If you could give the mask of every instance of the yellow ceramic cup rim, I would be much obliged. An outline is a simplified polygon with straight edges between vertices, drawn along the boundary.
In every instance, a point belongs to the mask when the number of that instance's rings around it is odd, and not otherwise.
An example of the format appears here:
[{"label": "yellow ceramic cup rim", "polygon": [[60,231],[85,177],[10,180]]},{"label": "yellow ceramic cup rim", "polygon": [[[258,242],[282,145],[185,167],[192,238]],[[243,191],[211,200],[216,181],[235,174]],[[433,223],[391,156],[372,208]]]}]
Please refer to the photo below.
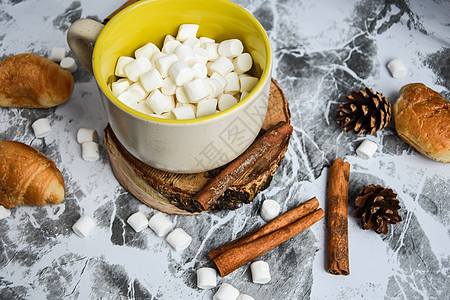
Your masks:
[{"label": "yellow ceramic cup rim", "polygon": [[[248,20],[253,24],[263,41],[266,53],[265,65],[263,71],[257,84],[249,94],[243,99],[233,106],[225,110],[212,115],[202,117],[193,119],[178,120],[174,119],[167,119],[154,117],[131,108],[123,103],[114,96],[107,84],[104,80],[97,80],[100,87],[109,99],[117,106],[127,113],[146,120],[162,123],[182,124],[197,123],[217,118],[226,114],[230,111],[235,109],[252,99],[252,97],[265,83],[269,76],[272,63],[272,57],[269,39],[265,30],[256,18],[249,12],[240,6],[228,0],[213,0],[232,6],[243,14],[248,16]],[[143,5],[145,1],[139,1],[134,3],[117,13],[105,26],[99,36],[96,43],[102,43],[105,35],[104,33],[108,31],[109,27],[113,26],[118,19],[136,6]],[[93,70],[95,78],[102,78],[98,58],[97,60],[93,59]],[[98,51],[94,46],[93,57],[95,57]],[[165,1],[163,0],[155,0],[158,1]]]}]

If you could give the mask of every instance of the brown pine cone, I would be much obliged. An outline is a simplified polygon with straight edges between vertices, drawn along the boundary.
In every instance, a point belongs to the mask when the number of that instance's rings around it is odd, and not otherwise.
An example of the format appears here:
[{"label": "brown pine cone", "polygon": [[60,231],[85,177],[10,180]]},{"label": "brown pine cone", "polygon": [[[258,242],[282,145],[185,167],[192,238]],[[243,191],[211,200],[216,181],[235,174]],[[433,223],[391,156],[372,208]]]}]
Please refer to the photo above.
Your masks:
[{"label": "brown pine cone", "polygon": [[397,198],[397,194],[394,193],[392,189],[386,189],[378,185],[371,185],[363,188],[358,194],[355,200],[356,208],[353,213],[354,217],[361,218],[361,224],[363,229],[368,229],[373,228],[375,232],[386,234],[388,230],[387,224],[394,224],[401,221],[402,219],[397,210],[400,209],[399,202]]},{"label": "brown pine cone", "polygon": [[354,130],[357,135],[364,134],[373,134],[377,131],[382,129],[387,126],[391,119],[392,111],[392,106],[388,98],[383,97],[381,93],[374,93],[371,89],[366,87],[365,90],[351,92],[351,94],[345,97],[348,102],[339,106],[339,113],[336,121],[341,124],[342,128],[346,131]]}]

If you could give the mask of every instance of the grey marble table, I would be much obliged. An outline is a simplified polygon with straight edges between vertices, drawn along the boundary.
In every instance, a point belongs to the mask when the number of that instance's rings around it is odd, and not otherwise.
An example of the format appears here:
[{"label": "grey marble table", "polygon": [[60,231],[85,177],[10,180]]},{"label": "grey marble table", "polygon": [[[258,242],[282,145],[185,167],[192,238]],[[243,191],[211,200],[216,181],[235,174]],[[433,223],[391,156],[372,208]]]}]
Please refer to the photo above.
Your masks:
[{"label": "grey marble table", "polygon": [[[107,122],[94,80],[80,65],[75,75],[75,87],[72,97],[65,103],[53,109],[30,109],[0,108],[0,140],[16,140],[32,146],[53,159],[65,178],[67,194],[64,203],[54,206],[12,208],[12,216],[0,221],[0,299],[211,299],[215,290],[196,289],[196,268],[211,265],[207,252],[265,223],[259,216],[260,203],[267,198],[277,199],[283,212],[316,195],[325,210],[328,167],[338,157],[351,163],[349,228],[350,276],[332,276],[326,272],[326,229],[324,220],[260,257],[269,263],[272,276],[271,283],[261,285],[252,283],[249,267],[245,266],[224,278],[218,277],[218,284],[226,282],[257,299],[450,299],[450,247],[450,165],[436,162],[421,155],[397,136],[393,124],[371,136],[360,136],[342,131],[336,123],[337,108],[349,92],[368,86],[395,101],[398,90],[407,83],[422,82],[450,99],[450,1],[368,0],[350,1],[313,0],[235,1],[250,11],[260,20],[271,40],[275,60],[273,76],[280,84],[289,102],[294,130],[287,153],[270,186],[251,203],[234,210],[191,216],[169,216],[177,227],[181,227],[193,237],[192,244],[182,253],[175,252],[165,240],[157,236],[149,229],[136,234],[126,222],[128,216],[140,210],[149,218],[155,211],[139,202],[118,183],[111,170],[105,150],[101,142],[101,160],[94,162],[82,161],[75,134],[80,127],[95,128],[102,135]],[[1,0],[0,5],[0,58],[26,52],[47,56],[53,46],[66,46],[66,32],[71,23],[82,16],[101,20],[122,4],[122,0],[73,1],[69,0]],[[370,184],[379,184],[394,189],[400,199],[402,222],[389,227],[389,234],[381,235],[361,229],[358,220],[352,217],[353,200],[360,187]],[[70,228],[82,213],[92,216],[97,226],[86,239],[78,238]],[[406,77],[397,80],[390,76],[385,63],[396,57],[402,58],[409,71]],[[52,133],[43,139],[34,138],[31,123],[42,116],[51,119]],[[376,142],[379,148],[372,159],[364,160],[355,155],[355,149],[365,138]]]}]

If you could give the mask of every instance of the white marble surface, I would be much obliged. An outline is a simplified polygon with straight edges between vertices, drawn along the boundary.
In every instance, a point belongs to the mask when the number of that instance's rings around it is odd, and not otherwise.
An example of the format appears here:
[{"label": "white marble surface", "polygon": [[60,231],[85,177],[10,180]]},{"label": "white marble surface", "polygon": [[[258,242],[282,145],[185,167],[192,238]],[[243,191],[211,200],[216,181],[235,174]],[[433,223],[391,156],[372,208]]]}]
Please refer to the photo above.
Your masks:
[{"label": "white marble surface", "polygon": [[[346,277],[329,275],[326,271],[326,229],[324,220],[261,257],[270,264],[272,279],[268,285],[253,284],[248,265],[223,278],[218,278],[219,283],[227,282],[258,299],[448,299],[450,291],[450,212],[450,166],[425,158],[397,137],[393,123],[373,136],[363,137],[343,132],[335,121],[338,106],[349,92],[368,86],[384,94],[393,102],[400,87],[410,82],[423,82],[449,99],[450,93],[450,1],[370,1],[292,0],[264,1],[235,1],[251,11],[265,27],[271,40],[275,61],[273,77],[278,81],[289,101],[294,131],[288,151],[270,186],[251,203],[236,210],[192,216],[169,216],[177,228],[181,227],[194,238],[188,249],[178,254],[165,240],[148,229],[137,234],[125,221],[133,213],[141,210],[148,218],[156,212],[142,204],[120,186],[111,172],[106,152],[101,143],[101,159],[95,163],[81,160],[81,149],[76,140],[76,132],[81,127],[95,128],[102,136],[107,122],[93,78],[81,66],[75,74],[75,87],[71,100],[53,109],[34,109],[0,108],[0,140],[15,140],[31,145],[53,159],[65,178],[67,196],[62,204],[54,206],[12,208],[12,216],[0,221],[0,299],[211,299],[216,289],[205,291],[196,288],[195,269],[212,265],[207,256],[207,252],[265,223],[259,215],[259,206],[265,198],[277,199],[283,212],[315,195],[325,210],[328,166],[337,157],[351,162],[350,203],[363,185],[380,184],[393,189],[400,199],[402,222],[390,226],[387,236],[362,230],[357,220],[350,215],[355,205],[350,204],[349,223],[350,275]],[[86,17],[101,20],[124,2],[120,0],[75,1],[67,0],[0,0],[0,59],[19,53],[30,52],[47,56],[53,46],[67,46],[65,39],[66,30],[75,19]],[[92,216],[98,225],[87,238],[81,239],[70,228],[83,213]],[[405,78],[393,79],[384,65],[395,56],[402,58],[409,71]],[[52,133],[43,139],[35,139],[30,125],[41,116],[51,119]],[[373,158],[366,161],[356,156],[355,149],[365,137],[375,142],[379,147]]]}]

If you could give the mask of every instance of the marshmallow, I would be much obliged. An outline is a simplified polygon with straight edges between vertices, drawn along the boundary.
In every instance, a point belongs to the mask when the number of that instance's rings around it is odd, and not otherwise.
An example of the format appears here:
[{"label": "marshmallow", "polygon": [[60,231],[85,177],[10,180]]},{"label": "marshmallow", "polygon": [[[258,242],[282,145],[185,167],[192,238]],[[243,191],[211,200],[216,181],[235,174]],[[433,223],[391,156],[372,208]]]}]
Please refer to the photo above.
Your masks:
[{"label": "marshmallow", "polygon": [[72,227],[73,231],[80,237],[83,238],[87,236],[88,236],[91,231],[95,226],[95,222],[94,221],[91,217],[87,215],[82,215]]},{"label": "marshmallow", "polygon": [[213,61],[217,60],[220,56],[218,51],[219,43],[209,43],[204,45],[204,49],[207,51],[208,55],[208,59],[209,61]]},{"label": "marshmallow", "polygon": [[130,86],[131,82],[126,78],[122,78],[116,81],[111,84],[111,89],[114,95],[115,96],[117,97],[122,93]]},{"label": "marshmallow", "polygon": [[189,103],[189,98],[186,92],[185,87],[181,86],[179,86],[178,88],[177,86],[175,93],[177,101],[181,103]]},{"label": "marshmallow", "polygon": [[170,77],[171,77],[177,86],[181,86],[192,80],[194,76],[194,74],[193,70],[189,67],[187,63],[183,61],[175,61],[170,67],[168,72]]},{"label": "marshmallow", "polygon": [[249,92],[242,92],[240,96],[240,101],[242,101],[248,94],[249,96]]},{"label": "marshmallow", "polygon": [[255,300],[252,296],[245,294],[241,293],[238,297],[237,300]]},{"label": "marshmallow", "polygon": [[176,39],[182,42],[183,42],[190,38],[196,38],[197,32],[199,28],[199,25],[197,24],[181,24],[179,27],[177,34]]},{"label": "marshmallow", "polygon": [[140,76],[140,81],[143,87],[148,93],[154,90],[163,86],[163,79],[161,75],[156,68],[154,68],[149,71],[145,73]]},{"label": "marshmallow", "polygon": [[177,39],[171,35],[166,35],[163,42],[163,45],[168,42],[171,41],[173,41]]},{"label": "marshmallow", "polygon": [[194,63],[191,68],[193,72],[194,78],[206,78],[207,76],[207,70],[206,65],[198,62],[196,63]]},{"label": "marshmallow", "polygon": [[243,92],[251,92],[253,89],[257,84],[259,80],[258,78],[251,76],[245,75],[241,75],[240,77],[239,75],[240,90],[241,94]]},{"label": "marshmallow", "polygon": [[207,63],[209,56],[208,51],[204,49],[199,47],[195,47],[194,49],[193,47],[193,51],[196,61],[200,63],[205,65]]},{"label": "marshmallow", "polygon": [[230,59],[229,59],[226,57],[222,56],[220,57],[210,65],[210,70],[217,73],[223,77],[234,69],[234,66]]},{"label": "marshmallow", "polygon": [[213,300],[236,300],[238,297],[240,293],[239,292],[236,288],[231,285],[227,283],[223,283],[219,288],[215,294],[213,296]]},{"label": "marshmallow", "polygon": [[160,58],[167,55],[167,54],[162,52],[158,52],[156,53],[152,56],[151,60],[150,60],[153,66],[155,66],[156,65],[156,61]]},{"label": "marshmallow", "polygon": [[37,138],[41,138],[45,137],[50,134],[51,130],[50,124],[48,119],[44,118],[41,118],[37,120],[32,124],[32,128],[34,132],[34,134]]},{"label": "marshmallow", "polygon": [[217,283],[216,281],[217,273],[215,269],[207,267],[202,267],[197,270],[197,287],[203,289],[211,289],[215,287],[216,287]]},{"label": "marshmallow", "polygon": [[240,82],[238,74],[234,72],[230,72],[224,76],[224,78],[227,82],[227,84],[225,86],[224,91],[225,93],[234,95],[240,91]]},{"label": "marshmallow", "polygon": [[199,39],[197,38],[190,38],[186,40],[183,43],[183,44],[191,47],[192,48],[196,48],[201,47],[201,43]]},{"label": "marshmallow", "polygon": [[243,53],[233,59],[234,71],[240,74],[244,73],[250,70],[252,66],[253,62],[251,55],[248,53]]},{"label": "marshmallow", "polygon": [[136,102],[138,102],[144,100],[148,95],[148,93],[141,83],[141,82],[138,81],[130,85],[130,87],[126,90],[133,93],[136,95]]},{"label": "marshmallow", "polygon": [[206,44],[211,44],[215,43],[215,40],[211,38],[205,37],[201,37],[197,38],[199,39],[201,47],[205,49]]},{"label": "marshmallow", "polygon": [[187,106],[191,108],[194,112],[194,116],[195,115],[197,110],[197,106],[195,104],[187,103],[177,102],[176,107],[176,108],[181,107]]},{"label": "marshmallow", "polygon": [[357,155],[362,158],[366,160],[370,159],[376,151],[377,149],[377,144],[367,139],[363,141],[356,150]]},{"label": "marshmallow", "polygon": [[399,78],[404,77],[407,73],[407,69],[403,63],[402,60],[397,58],[390,61],[387,65],[387,67],[391,73],[392,77],[395,78]]},{"label": "marshmallow", "polygon": [[174,52],[180,61],[184,62],[190,66],[194,64],[196,61],[196,57],[195,57],[193,49],[189,46],[184,44],[180,44],[182,45],[177,46]]},{"label": "marshmallow", "polygon": [[152,65],[150,61],[150,60],[145,57],[138,57],[124,66],[124,71],[126,75],[131,81],[135,82],[139,80],[139,76],[144,73],[149,71],[152,69]]},{"label": "marshmallow", "polygon": [[185,232],[182,228],[177,228],[170,232],[166,238],[167,242],[178,252],[185,250],[190,244],[192,240],[192,237]]},{"label": "marshmallow", "polygon": [[168,76],[168,72],[169,68],[174,62],[178,61],[178,57],[174,54],[168,54],[166,55],[161,57],[156,60],[155,65],[158,70],[163,78],[165,78]]},{"label": "marshmallow", "polygon": [[237,101],[235,97],[229,94],[225,94],[221,95],[218,101],[218,107],[220,111],[223,111],[237,104]]},{"label": "marshmallow", "polygon": [[157,89],[156,89],[148,96],[146,100],[146,104],[157,114],[161,114],[165,112],[170,112],[174,107],[175,109],[175,104],[174,97],[172,96],[168,96],[163,94]]},{"label": "marshmallow", "polygon": [[217,101],[217,99],[213,98],[209,99],[206,99],[201,101],[197,103],[197,108],[196,117],[198,118],[214,114],[216,113]]},{"label": "marshmallow", "polygon": [[212,78],[207,78],[206,81],[207,86],[210,96],[209,94],[209,98],[216,98],[220,96],[223,92],[223,88],[222,85],[219,80]]},{"label": "marshmallow", "polygon": [[134,58],[125,56],[122,56],[118,58],[115,69],[115,75],[119,77],[125,77],[127,76],[124,70],[125,65],[126,65],[131,62],[134,61]]},{"label": "marshmallow", "polygon": [[206,84],[205,79],[197,78],[185,84],[184,87],[190,101],[191,102],[197,102],[209,96],[209,92],[207,87]]},{"label": "marshmallow", "polygon": [[137,97],[135,93],[127,90],[128,91],[126,91],[122,93],[117,97],[121,102],[130,107],[133,108],[136,106],[137,102]]},{"label": "marshmallow", "polygon": [[137,232],[139,232],[143,230],[148,227],[148,220],[142,212],[138,211],[130,216],[127,220],[127,223]]},{"label": "marshmallow", "polygon": [[220,84],[221,82],[222,88],[223,89],[224,89],[227,83],[227,82],[224,78],[224,77],[215,72],[210,75],[211,80],[212,79],[216,79],[219,80]]},{"label": "marshmallow", "polygon": [[219,55],[229,57],[236,57],[242,54],[244,48],[242,42],[238,39],[230,39],[228,40],[222,41],[219,45],[218,49]]},{"label": "marshmallow", "polygon": [[252,282],[260,284],[264,284],[268,283],[271,279],[268,262],[263,261],[254,261],[250,266],[251,271],[252,275]]},{"label": "marshmallow", "polygon": [[10,216],[11,215],[11,211],[4,207],[5,206],[0,205],[0,220]]},{"label": "marshmallow", "polygon": [[65,57],[66,53],[66,51],[64,47],[53,47],[51,50],[51,52],[48,58],[53,61],[57,63],[58,63]]},{"label": "marshmallow", "polygon": [[173,54],[176,48],[180,45],[181,45],[181,42],[177,40],[170,40],[166,42],[165,42],[163,46],[162,52],[166,53],[167,54]]},{"label": "marshmallow", "polygon": [[136,58],[141,56],[151,60],[152,56],[156,53],[160,52],[159,48],[151,42],[137,49],[134,54]]},{"label": "marshmallow", "polygon": [[80,128],[77,133],[77,141],[80,145],[81,144],[85,142],[97,142],[98,140],[98,134],[96,130],[95,129],[85,128]]},{"label": "marshmallow", "polygon": [[100,155],[99,157],[99,147],[97,143],[95,142],[85,142],[81,144],[82,148],[82,158],[86,161],[90,161],[90,162],[99,160]]},{"label": "marshmallow", "polygon": [[60,66],[64,69],[70,72],[70,73],[74,73],[77,69],[77,65],[75,59],[74,59],[71,57],[64,57],[60,62]]},{"label": "marshmallow", "polygon": [[166,77],[163,81],[162,87],[161,88],[161,92],[165,95],[175,95],[176,89],[177,89],[177,85],[175,83],[170,77]]},{"label": "marshmallow", "polygon": [[274,200],[268,199],[267,199],[263,201],[260,211],[260,214],[264,221],[268,222],[277,217],[280,211],[280,207],[279,203]]},{"label": "marshmallow", "polygon": [[182,120],[183,119],[194,119],[195,117],[195,113],[193,109],[189,106],[181,106],[173,109],[171,111],[173,118],[174,119]]},{"label": "marshmallow", "polygon": [[140,101],[142,102],[139,102],[132,108],[142,113],[150,115],[150,114],[154,114],[154,111],[147,105],[145,101]]},{"label": "marshmallow", "polygon": [[163,213],[162,212],[158,212],[152,216],[149,220],[148,222],[148,226],[160,237],[164,236],[169,233],[172,229],[173,225],[172,221]]}]

